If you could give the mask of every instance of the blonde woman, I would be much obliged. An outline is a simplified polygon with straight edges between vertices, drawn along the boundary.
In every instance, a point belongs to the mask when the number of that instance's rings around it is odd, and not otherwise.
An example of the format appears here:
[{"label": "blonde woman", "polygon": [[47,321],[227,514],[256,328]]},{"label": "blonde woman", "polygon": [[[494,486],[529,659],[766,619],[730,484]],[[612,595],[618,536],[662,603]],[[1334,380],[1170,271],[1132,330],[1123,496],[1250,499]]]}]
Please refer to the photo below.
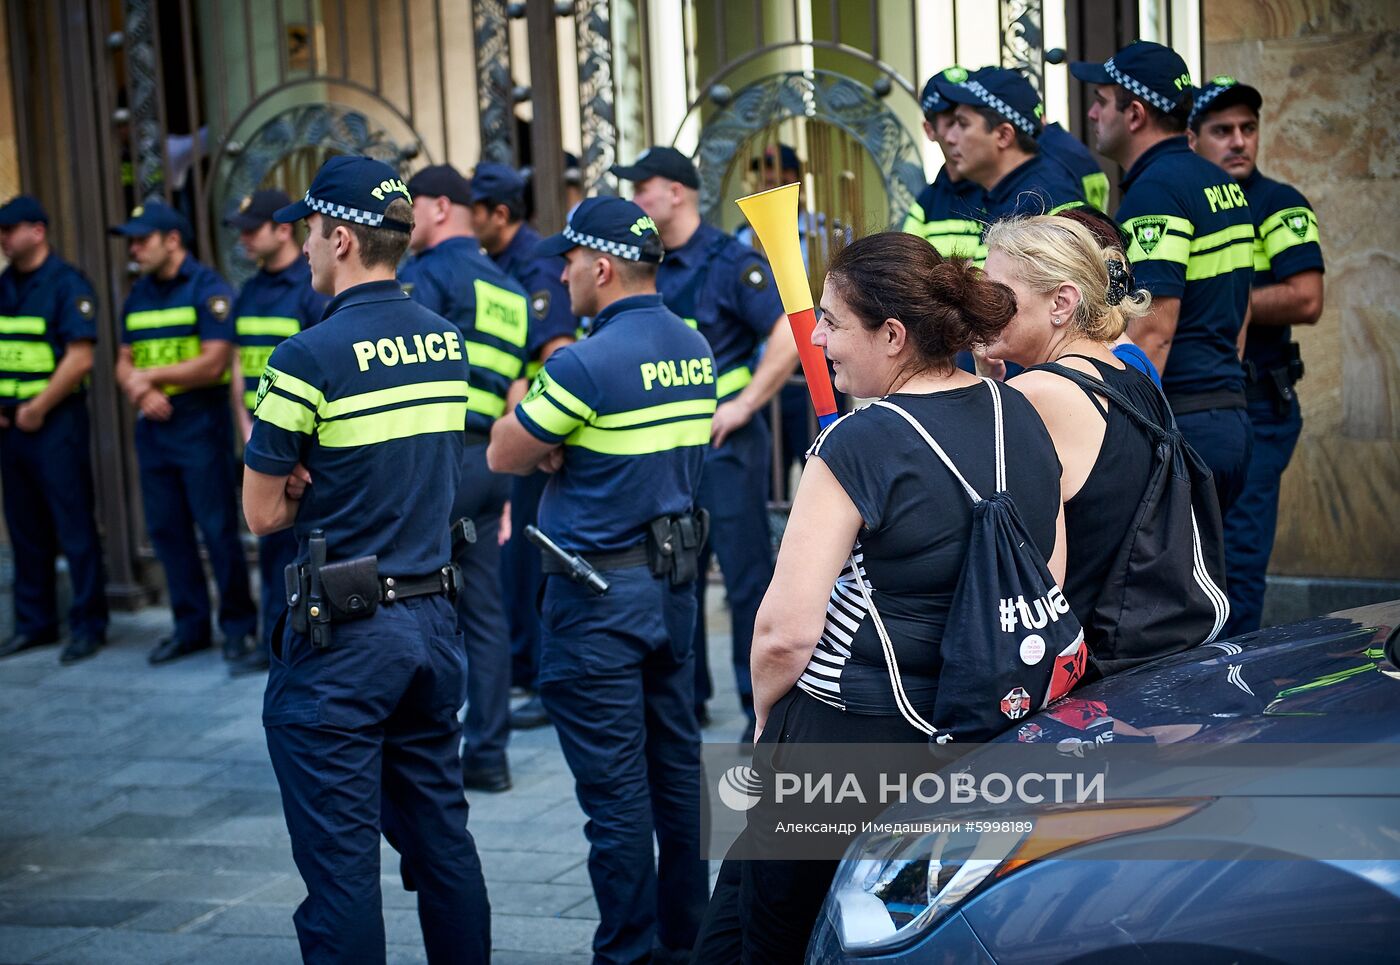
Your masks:
[{"label": "blonde woman", "polygon": [[1010,381],[1032,404],[1046,425],[1061,463],[1060,491],[1064,502],[1066,562],[1064,588],[1074,614],[1088,628],[1107,575],[1141,503],[1153,465],[1155,447],[1144,429],[1098,395],[1053,372],[1031,368],[1053,362],[1085,374],[1123,393],[1141,413],[1161,425],[1170,425],[1171,417],[1165,398],[1145,373],[1123,363],[1113,350],[1129,319],[1146,313],[1151,297],[1145,290],[1130,291],[1130,275],[1120,250],[1101,247],[1086,226],[1062,217],[1040,216],[998,222],[988,229],[986,275],[1014,291],[1018,307],[1012,321],[986,349],[986,355],[1030,368]]}]

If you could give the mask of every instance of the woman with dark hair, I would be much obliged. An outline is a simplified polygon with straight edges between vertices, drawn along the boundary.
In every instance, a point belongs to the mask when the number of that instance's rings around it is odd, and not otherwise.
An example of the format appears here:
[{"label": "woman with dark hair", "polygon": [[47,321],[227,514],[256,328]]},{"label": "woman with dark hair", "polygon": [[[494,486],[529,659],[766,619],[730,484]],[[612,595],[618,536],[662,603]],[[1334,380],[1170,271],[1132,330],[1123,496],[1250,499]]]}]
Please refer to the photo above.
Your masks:
[{"label": "woman with dark hair", "polygon": [[[767,593],[758,613],[751,657],[759,744],[925,742],[937,690],[949,609],[967,554],[974,516],[962,486],[899,411],[872,404],[848,414],[820,434],[809,453]],[[1050,438],[1031,405],[1013,388],[992,384],[956,367],[956,353],[995,340],[1016,312],[1013,294],[962,259],[943,260],[931,246],[914,235],[890,232],[860,239],[836,253],[828,270],[814,341],[833,364],[836,389],[858,398],[878,398],[903,410],[939,443],[971,486],[981,493],[996,492],[995,437],[998,404],[1004,433],[1006,484],[1027,530],[1058,581],[1063,575],[1059,467]],[[800,961],[838,861],[730,860],[723,867],[696,953],[696,962],[735,961],[755,962]],[[762,836],[752,820],[746,834]]]}]

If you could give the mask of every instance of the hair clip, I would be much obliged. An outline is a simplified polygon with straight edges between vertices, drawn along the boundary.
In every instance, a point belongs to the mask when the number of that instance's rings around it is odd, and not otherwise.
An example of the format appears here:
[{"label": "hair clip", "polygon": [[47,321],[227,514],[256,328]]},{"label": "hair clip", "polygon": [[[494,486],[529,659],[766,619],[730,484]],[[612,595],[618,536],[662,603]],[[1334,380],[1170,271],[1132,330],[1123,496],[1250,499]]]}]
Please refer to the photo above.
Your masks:
[{"label": "hair clip", "polygon": [[1111,306],[1117,306],[1127,296],[1132,283],[1132,277],[1130,271],[1123,261],[1112,257],[1107,262],[1107,270],[1109,278],[1109,283],[1106,293],[1106,303]]}]

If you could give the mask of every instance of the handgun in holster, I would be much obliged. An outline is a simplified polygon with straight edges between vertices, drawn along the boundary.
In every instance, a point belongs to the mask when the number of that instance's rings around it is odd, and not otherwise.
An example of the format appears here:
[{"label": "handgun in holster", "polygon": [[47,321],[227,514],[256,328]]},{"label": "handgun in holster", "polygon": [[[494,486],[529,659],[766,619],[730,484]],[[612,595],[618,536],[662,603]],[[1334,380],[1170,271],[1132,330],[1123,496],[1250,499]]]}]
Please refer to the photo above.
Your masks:
[{"label": "handgun in holster", "polygon": [[646,544],[649,568],[654,576],[669,576],[672,585],[680,585],[692,582],[699,577],[699,557],[709,531],[709,515],[707,510],[700,509],[691,514],[656,518],[649,523]]}]

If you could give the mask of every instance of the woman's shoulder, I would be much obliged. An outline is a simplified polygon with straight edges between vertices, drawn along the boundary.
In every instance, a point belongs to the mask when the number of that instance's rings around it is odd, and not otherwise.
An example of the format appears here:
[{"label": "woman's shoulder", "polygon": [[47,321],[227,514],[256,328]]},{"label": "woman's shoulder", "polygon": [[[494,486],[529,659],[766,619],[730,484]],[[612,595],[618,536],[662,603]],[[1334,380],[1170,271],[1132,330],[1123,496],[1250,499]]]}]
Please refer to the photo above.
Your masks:
[{"label": "woman's shoulder", "polygon": [[807,456],[821,456],[823,448],[839,449],[858,442],[883,421],[883,416],[895,414],[879,412],[883,407],[867,403],[842,415],[832,423],[820,431],[808,451]]}]

